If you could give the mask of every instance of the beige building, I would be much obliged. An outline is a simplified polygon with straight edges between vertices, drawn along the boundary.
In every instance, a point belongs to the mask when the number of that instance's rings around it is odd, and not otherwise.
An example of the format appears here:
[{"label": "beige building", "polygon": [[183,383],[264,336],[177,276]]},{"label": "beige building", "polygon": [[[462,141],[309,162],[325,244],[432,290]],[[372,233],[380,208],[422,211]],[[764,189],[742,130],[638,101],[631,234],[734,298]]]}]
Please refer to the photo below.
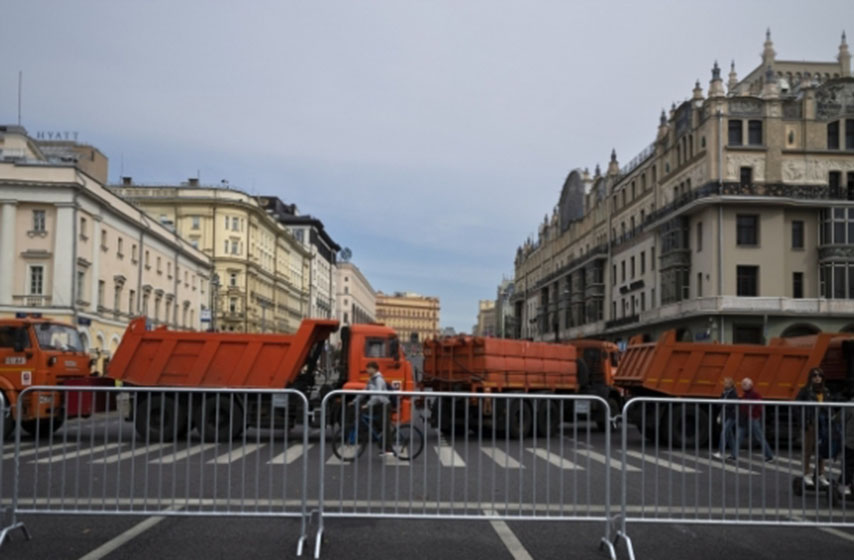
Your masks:
[{"label": "beige building", "polygon": [[[337,318],[343,327],[359,323],[374,323],[377,319],[377,294],[359,268],[351,262],[339,262],[335,269],[336,302]],[[332,337],[334,342],[338,342],[338,332]]]},{"label": "beige building", "polygon": [[[131,316],[146,315],[154,323],[187,329],[202,329],[201,317],[210,304],[210,258],[172,231],[111,192],[76,160],[56,157],[54,150],[45,149],[20,126],[0,126],[0,297],[0,316],[35,312],[77,325],[84,346],[106,357],[115,350]],[[102,157],[93,147],[80,146],[78,150]],[[106,160],[102,172],[106,176]]]},{"label": "beige building", "polygon": [[136,184],[126,176],[120,185],[110,186],[112,191],[142,209],[163,226],[175,231],[212,260],[215,274],[212,327],[219,331],[254,332],[294,332],[307,314],[310,276],[310,253],[251,196],[237,189],[202,186],[193,178],[179,185],[161,186]]},{"label": "beige building", "polygon": [[440,307],[439,298],[420,295],[412,292],[397,292],[391,295],[378,292],[376,298],[376,317],[377,321],[393,328],[403,342],[420,342],[439,335],[439,321]]},{"label": "beige building", "polygon": [[636,332],[654,338],[667,329],[676,329],[682,339],[761,343],[775,336],[854,329],[854,80],[851,76],[851,59],[844,35],[834,62],[779,61],[768,33],[760,65],[739,81],[733,62],[726,83],[716,62],[706,94],[698,82],[687,100],[662,113],[654,141],[622,168],[613,152],[606,173],[576,169],[569,174],[556,207],[540,224],[537,239],[529,239],[517,250],[514,305],[518,320],[515,336],[546,340],[598,335],[624,342]]},{"label": "beige building", "polygon": [[480,300],[478,303],[478,308],[477,323],[473,326],[473,336],[496,336],[496,300]]}]

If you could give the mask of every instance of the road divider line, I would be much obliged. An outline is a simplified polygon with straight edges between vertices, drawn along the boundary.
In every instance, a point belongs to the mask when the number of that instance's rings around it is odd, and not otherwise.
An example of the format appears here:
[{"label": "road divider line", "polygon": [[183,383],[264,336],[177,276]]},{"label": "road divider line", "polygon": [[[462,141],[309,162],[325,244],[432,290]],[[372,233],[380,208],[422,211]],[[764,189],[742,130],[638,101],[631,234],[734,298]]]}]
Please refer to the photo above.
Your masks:
[{"label": "road divider line", "polygon": [[550,452],[544,449],[536,448],[526,448],[529,452],[559,468],[566,470],[584,470],[584,468],[556,454]]},{"label": "road divider line", "polygon": [[[506,523],[502,520],[491,520],[490,523],[507,549],[515,560],[533,560],[533,558],[528,552]],[[492,510],[485,510],[486,516],[497,516],[496,512]]]},{"label": "road divider line", "polygon": [[[100,560],[113,552],[125,544],[158,524],[165,519],[165,516],[154,516],[146,519],[98,547],[80,558],[79,560]],[[181,507],[169,507],[166,511],[177,511]]]}]

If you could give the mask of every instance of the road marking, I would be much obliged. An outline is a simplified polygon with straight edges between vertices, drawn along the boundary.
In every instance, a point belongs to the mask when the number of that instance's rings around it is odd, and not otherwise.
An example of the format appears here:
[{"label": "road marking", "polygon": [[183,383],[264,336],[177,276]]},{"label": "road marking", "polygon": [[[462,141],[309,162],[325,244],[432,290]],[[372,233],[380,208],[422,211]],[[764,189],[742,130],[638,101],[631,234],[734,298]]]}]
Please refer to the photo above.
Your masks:
[{"label": "road marking", "polygon": [[514,459],[506,454],[501,449],[490,447],[482,447],[481,450],[497,463],[499,466],[511,469],[524,469],[524,466]]},{"label": "road marking", "polygon": [[[100,546],[82,557],[78,560],[100,560],[116,550],[120,547],[158,524],[165,519],[165,516],[154,516],[146,519],[110,540]],[[172,506],[166,509],[170,511],[176,511],[180,508]]]},{"label": "road marking", "polygon": [[304,449],[302,444],[295,444],[282,453],[266,463],[269,464],[290,464],[298,458],[305,452],[307,453],[313,446],[313,444],[308,444]]},{"label": "road marking", "polygon": [[536,448],[527,448],[528,451],[556,466],[562,469],[569,470],[585,470],[580,466],[575,464],[556,454],[550,452],[544,449]]},{"label": "road marking", "polygon": [[760,474],[747,468],[730,464],[722,460],[712,460],[704,458],[692,456],[684,453],[674,451],[670,453],[674,456],[685,458],[686,461],[691,462],[695,462],[716,468],[722,469],[735,474],[760,475]]},{"label": "road marking", "polygon": [[440,462],[444,467],[465,467],[466,465],[461,456],[451,447],[444,444],[443,445],[434,447]]},{"label": "road marking", "polygon": [[211,448],[216,447],[217,443],[207,443],[195,446],[194,446],[172,454],[164,456],[162,459],[158,458],[151,461],[151,463],[170,464],[187,458],[200,453]]},{"label": "road marking", "polygon": [[326,461],[325,465],[344,465],[349,464],[349,462],[345,462],[340,459],[335,455],[334,454],[330,456],[330,458]]},{"label": "road marking", "polygon": [[[77,445],[77,442],[68,442],[70,443],[55,444],[51,446],[40,447],[24,450],[19,453],[20,458],[31,455],[50,453],[51,451]],[[12,459],[15,455],[15,451],[6,453],[2,457],[3,460]]]},{"label": "road marking", "polygon": [[242,446],[237,449],[231,449],[227,452],[222,454],[215,458],[207,461],[207,464],[226,464],[234,462],[256,451],[262,445],[260,444],[251,443]]},{"label": "road marking", "polygon": [[64,461],[86,455],[90,455],[107,450],[122,446],[125,443],[112,443],[76,451],[72,453],[68,453],[64,452],[37,460],[36,463],[48,463]]},{"label": "road marking", "polygon": [[[507,549],[515,560],[533,560],[533,558],[527,551],[506,523],[501,520],[492,520],[490,523]],[[497,516],[497,512],[490,510],[485,510],[486,516]]]},{"label": "road marking", "polygon": [[697,473],[698,471],[689,467],[685,467],[671,460],[661,459],[653,456],[645,455],[636,451],[626,451],[627,455],[653,464],[679,472],[691,474],[692,473]]},{"label": "road marking", "polygon": [[134,450],[126,451],[120,454],[93,460],[92,463],[112,464],[129,458],[153,452],[163,448],[173,446],[173,443],[161,443],[147,446],[142,446]]},{"label": "road marking", "polygon": [[[587,457],[604,465],[608,465],[612,468],[620,470],[622,469],[622,462],[614,458],[608,458],[604,455],[591,450],[575,450],[574,452]],[[626,468],[626,472],[640,472],[641,469],[627,463]]]}]

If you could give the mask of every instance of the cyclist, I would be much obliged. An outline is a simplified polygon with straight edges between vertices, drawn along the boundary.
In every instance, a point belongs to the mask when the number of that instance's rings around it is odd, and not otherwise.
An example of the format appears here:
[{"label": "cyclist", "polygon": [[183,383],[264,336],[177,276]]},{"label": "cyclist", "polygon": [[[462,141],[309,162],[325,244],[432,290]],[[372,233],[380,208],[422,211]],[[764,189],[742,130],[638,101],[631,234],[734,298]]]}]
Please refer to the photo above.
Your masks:
[{"label": "cyclist", "polygon": [[385,395],[376,393],[376,391],[389,391],[388,386],[379,369],[377,362],[373,361],[367,364],[366,369],[371,376],[364,390],[374,392],[365,403],[361,405],[361,409],[372,418],[374,430],[382,434],[383,439],[381,455],[393,455],[391,448],[392,441],[390,415],[390,399]]}]

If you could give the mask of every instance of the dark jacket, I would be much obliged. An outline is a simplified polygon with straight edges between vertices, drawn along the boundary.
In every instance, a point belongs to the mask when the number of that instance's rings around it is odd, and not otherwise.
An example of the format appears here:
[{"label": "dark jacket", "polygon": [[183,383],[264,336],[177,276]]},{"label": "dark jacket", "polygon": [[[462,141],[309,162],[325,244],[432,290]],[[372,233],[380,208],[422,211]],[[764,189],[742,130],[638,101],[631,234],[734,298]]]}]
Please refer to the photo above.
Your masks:
[{"label": "dark jacket", "polygon": [[[796,421],[804,423],[804,427],[812,426],[817,418],[827,420],[828,409],[821,407],[798,407],[804,409],[795,411]],[[819,402],[819,395],[822,395],[822,402],[830,402],[830,394],[826,387],[818,391],[814,390],[810,383],[800,389],[796,397],[796,401],[807,402]]]},{"label": "dark jacket", "polygon": [[[762,405],[748,405],[744,404],[740,406],[740,412],[742,419],[761,419],[762,413]],[[746,400],[762,400],[761,395],[753,389],[744,392],[743,399]]]},{"label": "dark jacket", "polygon": [[[734,420],[736,416],[736,405],[734,404],[723,405],[721,412],[722,418],[726,420]],[[726,400],[738,400],[738,393],[734,386],[724,390],[721,395],[721,399]]]}]

